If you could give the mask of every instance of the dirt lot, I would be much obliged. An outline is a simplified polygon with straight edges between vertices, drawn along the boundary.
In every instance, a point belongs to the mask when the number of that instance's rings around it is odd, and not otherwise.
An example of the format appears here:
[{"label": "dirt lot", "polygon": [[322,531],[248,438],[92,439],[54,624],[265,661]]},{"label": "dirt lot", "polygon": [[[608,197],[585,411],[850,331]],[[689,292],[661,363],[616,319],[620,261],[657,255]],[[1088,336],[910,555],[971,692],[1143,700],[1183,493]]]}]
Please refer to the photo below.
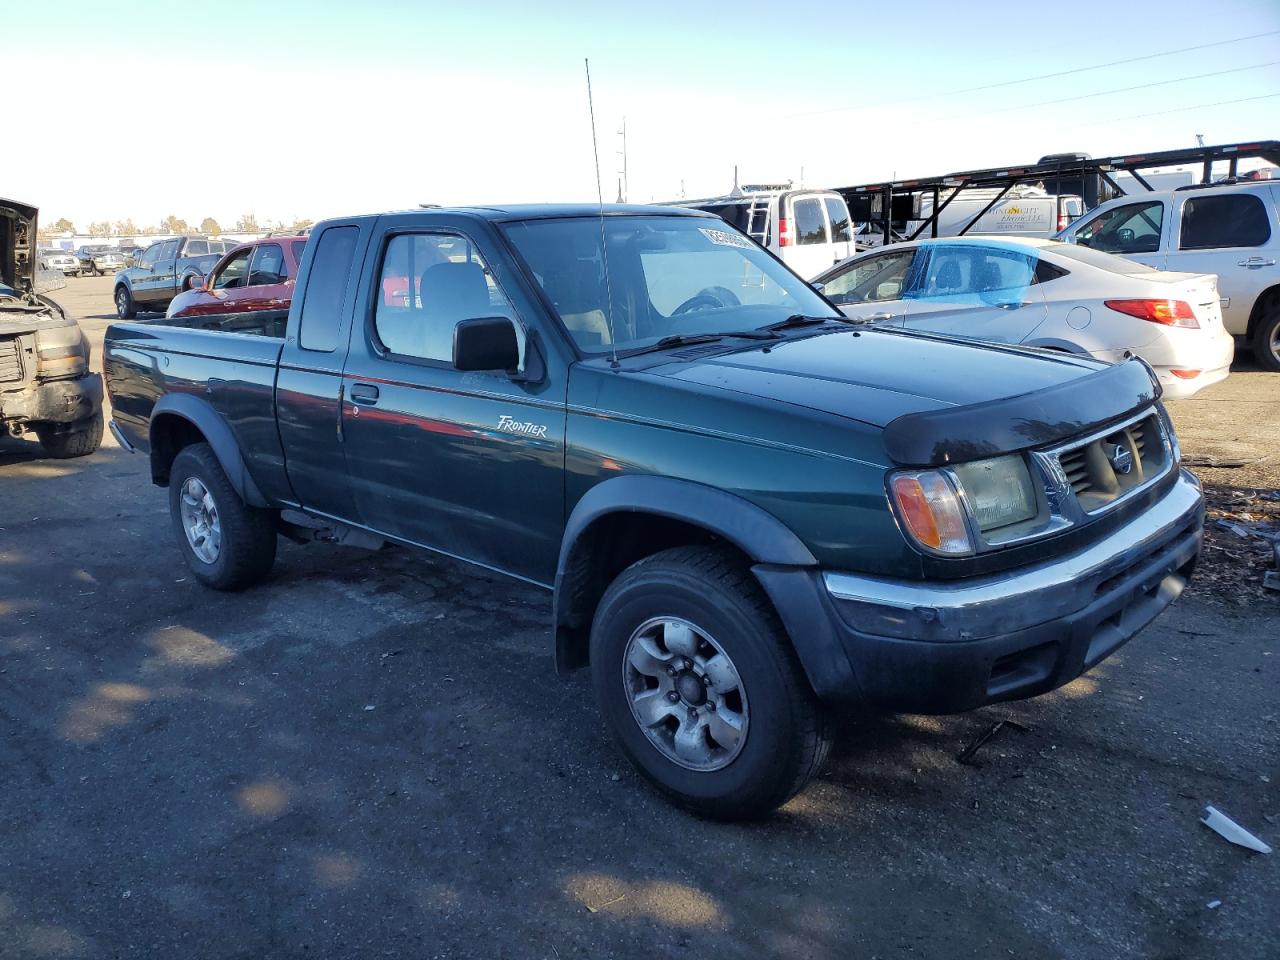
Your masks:
[{"label": "dirt lot", "polygon": [[[1215,531],[1205,577],[1150,629],[1091,674],[1049,697],[952,718],[865,718],[853,724],[827,774],[767,823],[745,826],[710,825],[675,811],[646,790],[608,743],[584,679],[556,680],[548,654],[547,598],[535,590],[406,553],[285,546],[270,586],[233,596],[205,592],[187,575],[170,531],[164,496],[149,484],[146,463],[108,443],[83,461],[49,462],[32,443],[0,441],[0,957],[756,957],[1118,960],[1122,958],[1273,958],[1280,954],[1280,852],[1266,857],[1231,846],[1197,822],[1209,802],[1280,848],[1280,601],[1258,589],[1253,546],[1228,530]],[[1227,382],[1173,408],[1187,456],[1252,461],[1241,467],[1200,470],[1222,511],[1262,518],[1270,502],[1250,493],[1280,488],[1280,378],[1242,364]],[[109,312],[109,278],[74,280],[58,296],[99,343]],[[978,768],[955,762],[960,749],[1002,717],[1019,720],[981,749]]]}]

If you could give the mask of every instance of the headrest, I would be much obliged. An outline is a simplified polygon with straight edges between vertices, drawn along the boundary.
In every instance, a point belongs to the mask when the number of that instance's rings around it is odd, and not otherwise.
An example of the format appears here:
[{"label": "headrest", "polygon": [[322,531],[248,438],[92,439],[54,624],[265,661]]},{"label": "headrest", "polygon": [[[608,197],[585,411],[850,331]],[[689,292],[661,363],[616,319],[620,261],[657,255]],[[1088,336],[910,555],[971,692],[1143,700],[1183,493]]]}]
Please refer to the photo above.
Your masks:
[{"label": "headrest", "polygon": [[962,276],[958,261],[953,259],[947,261],[940,267],[936,276],[936,285],[938,289],[950,289],[959,288],[962,284]]}]

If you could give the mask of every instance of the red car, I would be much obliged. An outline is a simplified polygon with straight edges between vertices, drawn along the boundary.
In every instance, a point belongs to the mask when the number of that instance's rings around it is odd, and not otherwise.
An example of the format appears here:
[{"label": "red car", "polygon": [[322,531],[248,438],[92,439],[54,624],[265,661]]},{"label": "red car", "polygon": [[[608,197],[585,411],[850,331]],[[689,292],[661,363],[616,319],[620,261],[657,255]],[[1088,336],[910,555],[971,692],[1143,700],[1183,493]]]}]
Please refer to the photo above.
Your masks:
[{"label": "red car", "polygon": [[273,236],[240,244],[229,251],[216,264],[202,284],[180,294],[171,301],[166,314],[168,318],[227,314],[271,310],[288,310],[298,270],[307,240],[306,236]]}]

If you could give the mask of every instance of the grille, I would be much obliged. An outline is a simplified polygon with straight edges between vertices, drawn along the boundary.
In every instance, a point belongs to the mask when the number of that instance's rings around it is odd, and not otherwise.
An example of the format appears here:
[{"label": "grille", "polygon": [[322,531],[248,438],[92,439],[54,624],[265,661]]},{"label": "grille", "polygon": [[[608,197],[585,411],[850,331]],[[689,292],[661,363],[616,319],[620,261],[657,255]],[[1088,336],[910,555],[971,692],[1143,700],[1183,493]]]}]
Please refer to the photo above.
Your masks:
[{"label": "grille", "polygon": [[0,339],[0,382],[8,382],[19,381],[23,379],[23,371],[17,339]]},{"label": "grille", "polygon": [[1154,481],[1167,472],[1170,465],[1168,452],[1157,416],[1150,415],[1107,434],[1094,437],[1056,453],[1063,474],[1081,508],[1088,513],[1095,513]]}]

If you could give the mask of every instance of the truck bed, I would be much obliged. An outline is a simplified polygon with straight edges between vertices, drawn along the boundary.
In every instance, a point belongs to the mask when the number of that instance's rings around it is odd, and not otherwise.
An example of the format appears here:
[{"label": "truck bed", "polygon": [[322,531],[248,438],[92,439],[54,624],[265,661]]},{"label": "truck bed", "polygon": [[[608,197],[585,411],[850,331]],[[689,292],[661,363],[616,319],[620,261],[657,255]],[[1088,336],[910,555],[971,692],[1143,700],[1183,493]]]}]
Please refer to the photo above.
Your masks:
[{"label": "truck bed", "polygon": [[157,322],[117,323],[109,327],[104,340],[104,373],[113,398],[113,418],[128,442],[143,452],[150,450],[150,425],[157,402],[166,395],[185,395],[210,406],[225,419],[245,457],[247,469],[265,495],[291,499],[275,417],[274,400],[277,366],[283,344],[283,332],[287,311],[267,311],[262,313],[218,315]]}]

